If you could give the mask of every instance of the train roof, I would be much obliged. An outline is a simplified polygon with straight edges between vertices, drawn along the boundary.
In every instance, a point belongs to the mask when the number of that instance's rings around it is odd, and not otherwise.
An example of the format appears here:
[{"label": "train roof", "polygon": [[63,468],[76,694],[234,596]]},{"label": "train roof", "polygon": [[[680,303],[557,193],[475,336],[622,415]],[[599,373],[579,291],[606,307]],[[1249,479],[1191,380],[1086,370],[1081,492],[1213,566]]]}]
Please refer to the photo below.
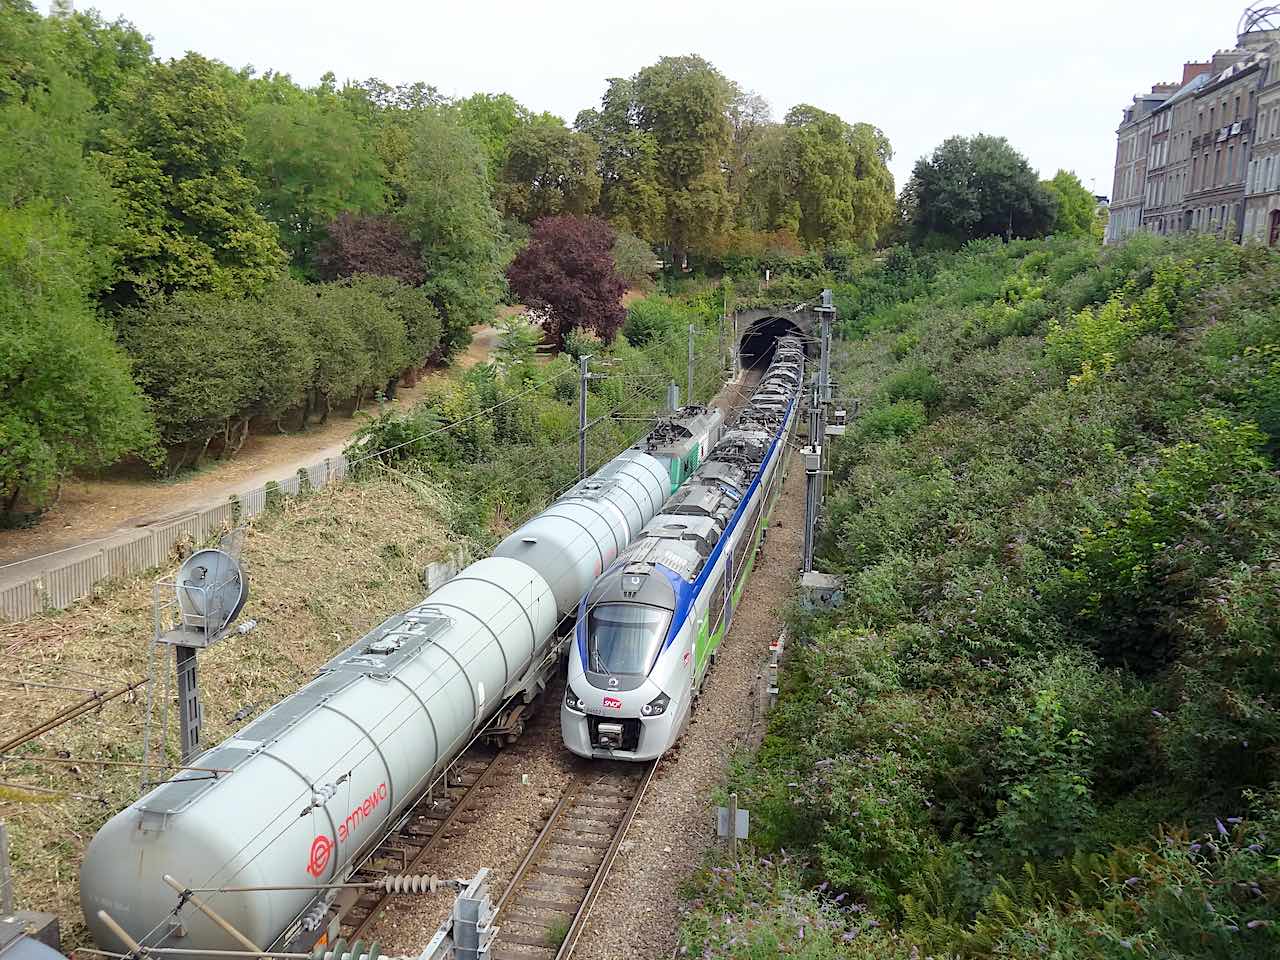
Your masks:
[{"label": "train roof", "polygon": [[725,432],[687,482],[669,498],[658,515],[646,525],[638,538],[620,554],[618,569],[624,576],[646,573],[659,563],[690,582],[697,578],[760,469],[785,418],[787,406],[798,387],[803,357],[796,340],[794,351],[776,352],[772,365],[751,400],[734,427]]},{"label": "train roof", "polygon": [[706,438],[723,420],[723,415],[719,409],[698,405],[687,405],[658,420],[648,435],[632,447],[656,457],[667,455],[682,459],[689,451],[692,441]]}]

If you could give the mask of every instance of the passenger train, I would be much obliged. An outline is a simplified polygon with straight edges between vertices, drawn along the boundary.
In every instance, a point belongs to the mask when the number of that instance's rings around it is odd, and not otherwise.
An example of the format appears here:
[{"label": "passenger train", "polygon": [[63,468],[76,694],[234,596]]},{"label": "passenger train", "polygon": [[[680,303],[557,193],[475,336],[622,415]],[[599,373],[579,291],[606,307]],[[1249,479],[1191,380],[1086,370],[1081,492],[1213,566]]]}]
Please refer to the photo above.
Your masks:
[{"label": "passenger train", "polygon": [[794,428],[804,369],[804,352],[797,338],[780,338],[771,364],[735,426],[724,433],[703,462],[594,584],[579,604],[574,643],[570,645],[567,688],[561,710],[562,736],[568,749],[579,756],[643,761],[659,757],[671,747],[688,724],[693,704],[729,626],[758,549],[772,504],[780,490],[787,438]]},{"label": "passenger train", "polygon": [[[166,946],[190,951],[235,950],[242,945],[177,895],[162,879],[167,873],[192,887],[241,887],[204,896],[213,908],[258,946],[307,951],[326,933],[336,934],[342,908],[336,888],[316,889],[349,880],[386,835],[439,779],[472,740],[497,724],[509,726],[559,668],[569,628],[560,629],[597,576],[623,552],[721,433],[720,412],[687,407],[660,423],[652,435],[614,459],[501,542],[493,556],[471,564],[416,606],[389,618],[327,663],[313,680],[226,740],[192,760],[190,768],[144,795],[105,824],[89,843],[80,874],[81,903],[87,925],[100,947],[125,952],[129,950],[98,916],[103,909],[144,947]],[[280,888],[269,895],[242,889],[256,885]]]}]

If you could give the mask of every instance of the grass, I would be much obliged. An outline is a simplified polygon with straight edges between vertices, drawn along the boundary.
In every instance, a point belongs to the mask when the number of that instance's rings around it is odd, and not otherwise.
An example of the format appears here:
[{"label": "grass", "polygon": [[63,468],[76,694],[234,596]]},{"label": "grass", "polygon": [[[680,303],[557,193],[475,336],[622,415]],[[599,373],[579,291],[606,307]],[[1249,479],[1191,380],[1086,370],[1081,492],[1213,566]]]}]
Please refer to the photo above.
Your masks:
[{"label": "grass", "polygon": [[559,919],[553,922],[546,932],[546,940],[549,947],[556,949],[560,947],[564,942],[568,934],[570,927],[570,920]]},{"label": "grass", "polygon": [[[253,521],[242,554],[249,572],[250,598],[242,616],[257,620],[258,627],[244,638],[235,635],[200,655],[201,692],[205,715],[204,743],[214,745],[304,683],[318,666],[391,613],[422,599],[422,567],[445,556],[450,546],[443,501],[428,489],[372,478],[288,500]],[[62,796],[0,788],[0,818],[8,823],[16,900],[19,907],[55,912],[62,920],[65,947],[86,941],[78,904],[78,873],[83,850],[102,822],[137,797],[139,778],[136,768],[91,765],[57,766],[27,759],[0,762],[0,781],[44,788]],[[151,634],[151,592],[154,575],[116,582],[95,598],[64,611],[0,627],[0,659],[4,676],[66,686],[104,689],[146,675]],[[18,749],[21,755],[124,760],[140,760],[146,698],[142,688]],[[5,684],[0,685],[0,731],[19,732],[83,697],[85,693]],[[167,754],[176,759],[176,707],[170,703]],[[50,665],[44,668],[18,663],[14,656]],[[161,661],[172,671],[171,655]]]}]

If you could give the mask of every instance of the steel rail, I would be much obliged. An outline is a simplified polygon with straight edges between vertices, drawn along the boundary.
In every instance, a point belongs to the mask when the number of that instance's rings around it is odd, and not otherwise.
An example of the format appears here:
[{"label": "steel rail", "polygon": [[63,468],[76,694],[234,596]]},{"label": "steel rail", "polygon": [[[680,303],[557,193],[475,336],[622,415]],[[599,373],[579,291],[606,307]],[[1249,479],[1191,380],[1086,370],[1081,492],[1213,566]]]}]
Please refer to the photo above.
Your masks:
[{"label": "steel rail", "polygon": [[599,869],[582,902],[556,955],[556,960],[569,960],[578,940],[589,918],[591,909],[610,872],[613,862],[657,769],[659,760],[654,759],[642,775],[630,804],[606,852]]},{"label": "steel rail", "polygon": [[[412,874],[435,848],[463,811],[467,808],[495,771],[502,751],[494,751],[485,767],[455,802],[447,814],[437,824],[431,835],[424,840],[423,845],[402,870],[402,874]],[[351,942],[361,939],[395,892],[383,890],[364,918],[354,924],[352,932],[345,938]],[[407,824],[421,807],[436,799],[428,789],[401,821]],[[377,858],[379,850],[395,840],[398,831],[392,831],[364,863],[368,864]],[[467,756],[465,751],[455,762],[455,766]],[[348,910],[356,908],[354,903]],[[362,872],[358,869],[353,876]]]},{"label": "steel rail", "polygon": [[[576,907],[557,912],[572,913],[564,937],[557,945],[548,944],[534,948],[554,952],[554,960],[569,960],[589,917],[591,909],[606,881],[621,845],[651,782],[659,761],[655,760],[647,764],[637,778],[630,771],[614,770],[609,772],[607,782],[617,786],[629,783],[633,785],[627,804]],[[600,779],[598,770],[576,774],[566,787],[542,828],[517,868],[496,906],[493,923],[500,926],[504,912],[514,905],[520,905],[519,895],[532,874],[536,874],[552,844],[566,845],[566,841],[553,839],[577,800],[591,794],[596,787],[591,781]],[[530,925],[528,920],[507,915],[507,923]],[[499,950],[504,939],[500,930],[494,945]],[[513,939],[509,942],[533,946],[532,942]],[[495,952],[496,957],[515,955]]]}]

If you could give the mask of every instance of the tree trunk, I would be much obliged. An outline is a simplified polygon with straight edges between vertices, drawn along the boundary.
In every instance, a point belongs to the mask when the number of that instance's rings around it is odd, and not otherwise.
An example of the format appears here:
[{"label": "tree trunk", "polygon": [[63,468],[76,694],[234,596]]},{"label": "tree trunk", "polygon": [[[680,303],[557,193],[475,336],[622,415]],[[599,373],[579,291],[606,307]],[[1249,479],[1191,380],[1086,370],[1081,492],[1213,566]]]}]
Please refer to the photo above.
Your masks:
[{"label": "tree trunk", "polygon": [[322,426],[326,424],[331,410],[331,403],[329,395],[327,393],[323,395],[324,405],[324,411],[319,422]]},{"label": "tree trunk", "polygon": [[7,500],[5,507],[4,516],[8,519],[13,518],[21,491],[21,487],[16,484],[11,495]]}]

